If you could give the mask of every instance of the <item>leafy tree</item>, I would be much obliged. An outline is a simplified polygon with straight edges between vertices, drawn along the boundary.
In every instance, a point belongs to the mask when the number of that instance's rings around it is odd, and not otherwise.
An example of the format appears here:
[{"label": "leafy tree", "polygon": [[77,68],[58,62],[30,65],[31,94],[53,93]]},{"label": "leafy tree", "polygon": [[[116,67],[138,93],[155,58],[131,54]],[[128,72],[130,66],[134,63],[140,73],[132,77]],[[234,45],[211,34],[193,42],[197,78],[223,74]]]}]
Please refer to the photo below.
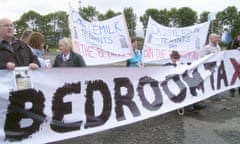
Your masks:
[{"label": "leafy tree", "polygon": [[169,17],[169,26],[172,27],[178,27],[178,22],[177,24],[178,16],[178,10],[175,8],[171,8],[169,12],[168,11]]},{"label": "leafy tree", "polygon": [[218,12],[216,15],[216,19],[212,21],[211,22],[209,30],[209,33],[214,33],[212,32],[220,34],[221,31],[223,31],[219,29],[221,24],[222,24],[221,21],[222,17],[221,19],[222,15],[222,12]]},{"label": "leafy tree", "polygon": [[20,19],[14,22],[16,31],[16,36],[19,37],[20,37],[22,33],[26,30],[41,31],[40,26],[39,28],[39,24],[41,21],[42,16],[38,13],[34,11],[30,10],[32,11],[28,11],[28,12],[23,14],[20,18]]},{"label": "leafy tree", "polygon": [[[215,23],[215,27],[218,27],[218,32],[220,32],[220,33],[224,30],[231,32],[231,36],[234,37],[236,32],[236,29],[240,28],[238,27],[239,17],[240,16],[236,7],[234,6],[230,6],[228,7],[222,11],[217,14],[217,18]],[[233,27],[234,26],[236,27]]]},{"label": "leafy tree", "polygon": [[140,16],[140,22],[142,22],[144,32],[144,36],[146,34],[146,30],[149,18],[150,17],[146,14],[142,15],[144,16]]},{"label": "leafy tree", "polygon": [[135,33],[136,27],[136,21],[137,17],[133,10],[134,9],[130,7],[128,8],[124,8],[123,12],[125,16],[126,21],[128,29],[130,33],[131,38],[132,37],[135,37],[136,35],[136,31]]},{"label": "leafy tree", "polygon": [[53,35],[54,30],[53,32],[54,23],[52,23],[52,18],[53,20],[54,14],[52,13],[48,13],[50,14],[44,15],[42,18],[42,22],[41,20],[40,26],[42,31],[41,32],[46,36],[44,37],[48,37],[52,35]]},{"label": "leafy tree", "polygon": [[[200,15],[200,17],[198,21],[200,22],[198,23],[203,23],[208,21],[208,17],[210,13],[211,12],[206,11],[203,11]],[[213,30],[213,22],[214,21],[210,22],[209,29],[208,30],[208,34],[212,32]]]},{"label": "leafy tree", "polygon": [[57,41],[62,37],[68,37],[70,33],[68,26],[68,16],[66,12],[62,11],[60,11],[48,14],[44,16],[43,16],[38,13],[34,11],[30,11],[28,12],[23,14],[20,19],[14,22],[16,30],[16,36],[19,37],[20,37],[22,33],[26,30],[38,31],[44,34],[45,36],[47,41],[51,43],[55,46],[57,45]]},{"label": "leafy tree", "polygon": [[[38,31],[42,32],[48,40],[53,41],[55,46],[56,40],[60,38],[60,37],[69,36],[70,32],[68,28],[68,16],[65,11],[60,11],[48,14],[43,16],[36,12],[31,10],[22,15],[20,19],[14,22],[15,27],[16,31],[16,36],[19,37],[25,30],[29,30]],[[197,22],[197,13],[189,7],[183,7],[179,9],[173,8],[172,7],[169,11],[166,9],[159,10],[154,8],[147,9],[144,14],[145,15],[140,16],[140,21],[143,25],[144,34],[145,34],[148,22],[150,16],[157,22],[163,25],[173,27],[182,27],[192,25],[198,22],[202,23],[208,20],[208,16],[209,12],[205,11],[201,13],[199,18]],[[240,13],[235,6],[230,6],[225,9],[221,11],[216,14],[216,19],[211,23],[212,25],[211,31],[221,34],[223,31],[227,31],[231,32],[231,36],[234,37],[236,36],[240,29]],[[89,21],[103,20],[108,19],[122,13],[116,12],[110,9],[105,14],[101,14],[95,9],[97,7],[90,6],[86,7],[79,8],[79,14],[85,19]],[[137,34],[135,33],[137,22],[136,23],[137,17],[132,7],[123,9],[129,31],[131,36],[135,36]]]},{"label": "leafy tree", "polygon": [[206,11],[203,11],[200,15],[200,17],[199,22],[202,23],[208,21],[208,16],[210,12]]},{"label": "leafy tree", "polygon": [[16,37],[20,38],[20,37],[25,30],[28,30],[28,26],[25,22],[20,19],[21,20],[14,21],[14,23],[16,31]]},{"label": "leafy tree", "polygon": [[240,12],[238,12],[238,16],[234,21],[232,25],[231,34],[232,38],[236,37],[237,35],[240,31]]},{"label": "leafy tree", "polygon": [[146,34],[146,30],[149,18],[150,15],[155,21],[159,22],[159,11],[157,9],[151,8],[152,9],[148,9],[146,10],[144,15],[142,16],[140,16],[140,21],[142,22],[144,31],[144,36]]},{"label": "leafy tree", "polygon": [[179,9],[178,8],[177,17],[178,15],[177,20],[177,22],[179,27],[183,27],[192,25],[197,22],[197,13],[195,11],[188,7],[183,7]]},{"label": "leafy tree", "polygon": [[39,23],[41,20],[42,16],[38,13],[34,11],[30,10],[29,12],[23,14],[20,19],[25,22],[28,26],[28,28],[34,31],[40,31]]},{"label": "leafy tree", "polygon": [[110,9],[110,10],[107,11],[106,14],[99,14],[98,19],[99,20],[105,20],[113,17],[121,14],[121,12],[117,12],[117,13]]},{"label": "leafy tree", "polygon": [[169,26],[170,21],[169,20],[169,12],[166,8],[164,9],[159,11],[159,23],[166,26]]},{"label": "leafy tree", "polygon": [[96,7],[90,6],[86,7],[79,8],[79,12],[80,16],[86,20],[91,22],[94,21],[98,20],[98,17],[99,13],[96,9]]},{"label": "leafy tree", "polygon": [[56,30],[58,32],[60,32],[61,37],[68,37],[70,33],[69,29],[68,20],[68,16],[66,12],[62,11],[59,11],[55,13],[55,17],[57,21],[57,25]]},{"label": "leafy tree", "polygon": [[68,16],[66,12],[64,11],[56,11],[58,12],[50,13],[49,14],[44,16],[43,20],[45,24],[41,25],[43,30],[42,32],[43,32],[47,39],[50,44],[50,45],[57,46],[58,42],[59,39],[63,37],[69,37],[70,33],[68,22]]}]

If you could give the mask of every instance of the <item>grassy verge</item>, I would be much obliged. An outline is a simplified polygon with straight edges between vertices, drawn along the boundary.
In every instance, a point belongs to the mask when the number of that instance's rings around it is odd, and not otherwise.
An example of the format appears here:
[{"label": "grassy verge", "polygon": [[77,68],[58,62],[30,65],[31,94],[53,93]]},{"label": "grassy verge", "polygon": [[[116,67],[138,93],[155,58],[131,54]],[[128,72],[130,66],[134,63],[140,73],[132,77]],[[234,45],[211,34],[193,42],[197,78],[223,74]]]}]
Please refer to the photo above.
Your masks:
[{"label": "grassy verge", "polygon": [[47,52],[57,52],[58,48],[49,48],[48,47]]}]

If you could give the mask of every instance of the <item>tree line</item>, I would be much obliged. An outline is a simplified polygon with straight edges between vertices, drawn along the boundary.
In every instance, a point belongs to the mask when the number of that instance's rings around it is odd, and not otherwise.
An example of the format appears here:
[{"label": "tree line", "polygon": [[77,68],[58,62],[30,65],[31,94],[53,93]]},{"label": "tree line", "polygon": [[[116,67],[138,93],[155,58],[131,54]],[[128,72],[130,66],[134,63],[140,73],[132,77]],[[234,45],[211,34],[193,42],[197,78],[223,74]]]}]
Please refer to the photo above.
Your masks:
[{"label": "tree line", "polygon": [[[108,19],[124,13],[129,33],[131,37],[136,37],[136,27],[138,20],[142,23],[144,32],[145,34],[147,26],[149,15],[156,21],[160,24],[170,27],[183,27],[192,25],[208,21],[209,11],[203,11],[200,15],[195,11],[189,7],[176,8],[166,9],[161,9],[151,8],[147,9],[143,15],[138,18],[132,7],[124,8],[122,12],[116,12],[110,9],[105,13],[101,13],[93,6],[88,6],[79,8],[79,13],[85,20],[92,21],[99,21]],[[68,25],[68,14],[64,11],[59,11],[51,13],[44,15],[42,15],[35,11],[31,10],[22,15],[19,20],[14,21],[16,32],[16,36],[19,37],[26,30],[38,31],[44,34],[49,45],[56,46],[59,38],[70,35],[70,31]],[[224,31],[230,31],[231,37],[235,37],[240,30],[240,11],[234,6],[229,6],[223,10],[216,13],[216,19],[212,22],[210,27],[210,31],[215,32],[220,34]]]}]

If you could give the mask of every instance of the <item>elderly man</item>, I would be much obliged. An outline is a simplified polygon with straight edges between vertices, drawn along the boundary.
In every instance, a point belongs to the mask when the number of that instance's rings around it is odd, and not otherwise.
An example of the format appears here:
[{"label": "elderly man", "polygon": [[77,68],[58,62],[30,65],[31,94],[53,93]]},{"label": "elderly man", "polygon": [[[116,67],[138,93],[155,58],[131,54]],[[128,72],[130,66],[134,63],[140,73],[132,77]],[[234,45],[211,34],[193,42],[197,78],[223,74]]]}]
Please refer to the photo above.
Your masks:
[{"label": "elderly man", "polygon": [[26,44],[21,41],[16,39],[14,36],[14,26],[11,20],[7,18],[0,18],[0,69],[5,69],[14,70],[15,67],[20,66],[29,66],[30,69],[36,69],[39,67],[39,63],[37,57],[34,55],[33,54],[30,48]]},{"label": "elderly man", "polygon": [[211,33],[209,36],[209,42],[203,49],[202,54],[201,52],[201,57],[202,57],[209,54],[213,53],[213,54],[221,51],[219,44],[218,45],[219,39],[219,35],[215,33]]},{"label": "elderly man", "polygon": [[[204,47],[202,52],[201,55],[202,57],[209,54],[214,54],[221,51],[221,49],[218,43],[219,43],[219,35],[215,33],[211,33],[209,36],[209,43]],[[220,97],[222,96],[218,94],[214,96],[213,95],[213,100],[220,101],[225,101],[225,99]],[[210,101],[212,100],[208,100],[206,101]]]}]

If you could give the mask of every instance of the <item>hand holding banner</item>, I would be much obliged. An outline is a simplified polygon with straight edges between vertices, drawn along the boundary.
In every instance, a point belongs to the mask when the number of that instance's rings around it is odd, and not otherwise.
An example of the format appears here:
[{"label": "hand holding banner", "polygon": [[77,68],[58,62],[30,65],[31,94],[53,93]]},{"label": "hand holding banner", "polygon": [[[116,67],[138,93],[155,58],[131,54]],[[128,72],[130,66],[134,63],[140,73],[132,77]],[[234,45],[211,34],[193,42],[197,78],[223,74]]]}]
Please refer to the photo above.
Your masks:
[{"label": "hand holding banner", "polygon": [[181,60],[185,59],[185,61],[192,61],[198,59],[199,57],[198,51],[205,45],[206,40],[209,26],[209,22],[207,22],[188,27],[178,28],[167,27],[159,24],[150,17],[149,19],[144,42],[144,49],[143,47],[144,55],[144,62],[154,61],[159,60],[168,59],[170,54],[172,50],[177,50],[181,55]]},{"label": "hand holding banner", "polygon": [[105,64],[122,61],[127,59],[132,56],[132,46],[129,37],[129,35],[125,20],[125,18],[121,15],[112,18],[104,21],[93,22],[89,22],[83,19],[76,10],[70,9],[70,27],[74,46],[73,50],[83,56],[87,65],[94,65]]},{"label": "hand holding banner", "polygon": [[[232,88],[240,86],[240,60],[235,58],[240,57],[240,53],[235,51],[223,51],[214,55],[209,55],[196,61],[190,65],[173,67],[142,67],[137,69],[124,67],[114,68],[72,68],[42,69],[36,70],[29,73],[29,77],[33,84],[33,88],[18,90],[14,90],[13,75],[7,70],[1,70],[0,88],[2,88],[0,92],[0,143],[46,143],[89,134],[133,123],[169,112],[192,104],[206,99],[216,94]],[[45,79],[52,82],[47,84]]]}]

